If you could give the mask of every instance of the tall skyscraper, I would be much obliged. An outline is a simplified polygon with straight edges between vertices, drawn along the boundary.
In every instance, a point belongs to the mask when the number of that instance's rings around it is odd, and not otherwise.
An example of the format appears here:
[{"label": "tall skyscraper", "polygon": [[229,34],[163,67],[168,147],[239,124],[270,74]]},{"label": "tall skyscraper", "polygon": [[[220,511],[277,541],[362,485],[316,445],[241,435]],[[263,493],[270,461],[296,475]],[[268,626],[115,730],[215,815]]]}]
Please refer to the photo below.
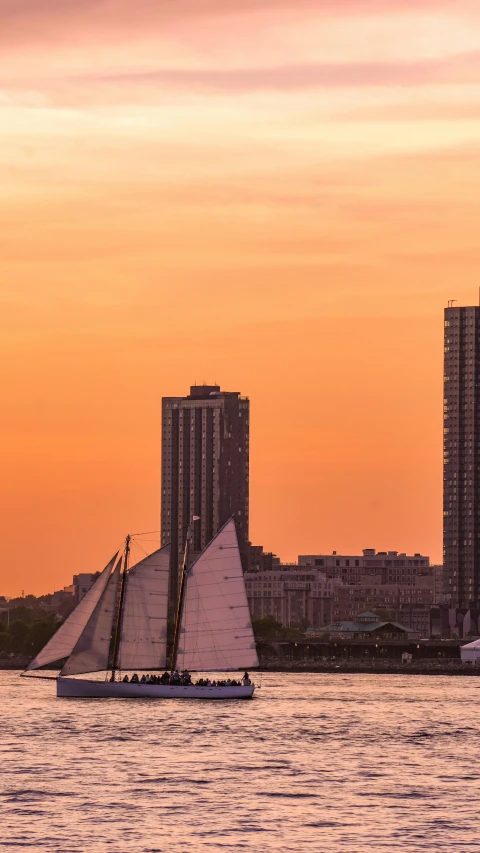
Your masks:
[{"label": "tall skyscraper", "polygon": [[445,309],[444,350],[444,557],[445,591],[450,594],[452,607],[466,608],[479,605],[480,596],[480,307],[449,307]]},{"label": "tall skyscraper", "polygon": [[173,608],[178,592],[178,570],[181,565],[187,529],[194,515],[200,519],[194,523],[191,554],[195,555],[204,548],[222,525],[233,515],[237,524],[237,530],[242,557],[246,561],[249,518],[249,400],[236,392],[223,392],[218,385],[210,386],[191,386],[188,397],[167,397],[162,399],[162,476],[161,525],[162,545],[171,544],[172,566],[170,589],[170,600]]}]

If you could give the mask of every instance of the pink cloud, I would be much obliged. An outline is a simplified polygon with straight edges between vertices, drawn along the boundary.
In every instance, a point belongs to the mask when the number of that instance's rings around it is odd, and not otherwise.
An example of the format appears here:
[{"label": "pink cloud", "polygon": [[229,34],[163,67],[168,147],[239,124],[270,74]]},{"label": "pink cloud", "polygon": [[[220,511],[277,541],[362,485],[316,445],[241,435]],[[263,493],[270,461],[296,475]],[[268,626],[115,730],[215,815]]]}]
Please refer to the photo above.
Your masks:
[{"label": "pink cloud", "polygon": [[390,62],[316,63],[279,66],[270,68],[183,70],[179,69],[155,71],[133,75],[106,75],[94,77],[100,83],[115,83],[126,80],[191,89],[195,87],[231,91],[251,91],[263,89],[278,89],[282,90],[337,86],[341,87],[374,86],[409,86],[439,84],[460,84],[480,82],[480,51],[447,58],[409,62]]},{"label": "pink cloud", "polygon": [[[287,14],[302,17],[307,13],[338,18],[374,14],[386,15],[403,13],[452,11],[452,0],[414,0],[408,3],[403,0],[133,0],[40,0],[0,0],[0,41],[8,49],[20,44],[44,44],[51,41],[61,44],[76,44],[84,38],[104,37],[106,41],[114,41],[120,37],[134,37],[140,33],[157,34],[161,36],[161,27],[172,26],[179,30],[193,21],[200,28],[208,18],[224,19],[254,15],[260,17]],[[478,3],[473,0],[454,0],[454,13],[480,15]]]},{"label": "pink cloud", "polygon": [[[167,90],[210,91],[241,93],[269,90],[293,91],[326,87],[411,87],[415,86],[480,84],[480,51],[446,58],[405,62],[372,62],[316,63],[289,65],[266,68],[218,69],[170,69],[110,74],[88,73],[66,77],[60,82],[48,78],[35,80],[35,88],[41,91],[43,87],[50,89],[52,83],[58,87],[60,97],[74,102],[89,101],[90,93],[94,100],[109,100],[109,94],[120,99],[125,98],[125,87],[141,88],[158,92]],[[17,79],[15,83],[3,81],[0,75],[0,87],[20,90],[31,86],[31,79]],[[370,114],[359,111],[358,118],[381,118],[381,109],[371,108]],[[408,107],[412,118],[422,118],[423,108]],[[395,117],[401,117],[401,108],[393,105],[386,108]],[[469,107],[464,117],[475,117],[478,113]],[[457,116],[464,108],[456,105]]]}]

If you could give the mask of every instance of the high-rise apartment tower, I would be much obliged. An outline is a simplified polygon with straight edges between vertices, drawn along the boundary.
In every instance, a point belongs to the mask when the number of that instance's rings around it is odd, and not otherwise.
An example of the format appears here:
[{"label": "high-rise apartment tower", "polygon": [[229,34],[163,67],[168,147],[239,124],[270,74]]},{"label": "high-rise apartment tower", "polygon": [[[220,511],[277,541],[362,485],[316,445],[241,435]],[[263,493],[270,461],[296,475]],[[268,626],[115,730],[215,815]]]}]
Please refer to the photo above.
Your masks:
[{"label": "high-rise apartment tower", "polygon": [[233,515],[235,519],[242,557],[246,562],[249,518],[249,400],[236,392],[222,392],[220,386],[192,386],[188,397],[165,397],[162,401],[162,468],[161,525],[162,545],[171,543],[172,565],[170,591],[171,607],[175,604],[178,592],[178,570],[181,565],[187,529],[194,515],[200,519],[194,523],[191,550],[193,557],[204,548],[219,529]]},{"label": "high-rise apartment tower", "polygon": [[445,590],[449,596],[453,607],[466,608],[479,605],[480,597],[480,307],[448,307],[445,311],[444,326],[444,564]]}]

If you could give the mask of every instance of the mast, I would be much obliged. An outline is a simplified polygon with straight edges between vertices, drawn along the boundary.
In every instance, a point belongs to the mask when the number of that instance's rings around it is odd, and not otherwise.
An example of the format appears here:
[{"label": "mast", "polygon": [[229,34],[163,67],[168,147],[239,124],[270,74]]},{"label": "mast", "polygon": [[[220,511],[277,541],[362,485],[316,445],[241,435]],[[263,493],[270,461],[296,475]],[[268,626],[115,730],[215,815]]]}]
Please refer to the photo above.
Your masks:
[{"label": "mast", "polygon": [[190,542],[193,531],[193,522],[198,519],[194,515],[192,524],[188,525],[185,543],[180,586],[176,614],[174,638],[171,659],[171,671],[174,671],[176,667],[176,661],[178,650],[180,627],[185,593],[186,577]]},{"label": "mast", "polygon": [[123,608],[128,571],[128,562],[130,550],[130,546],[131,536],[127,535],[125,544],[124,563],[117,613],[112,662],[112,673],[111,680],[114,681],[118,663],[121,635]]}]

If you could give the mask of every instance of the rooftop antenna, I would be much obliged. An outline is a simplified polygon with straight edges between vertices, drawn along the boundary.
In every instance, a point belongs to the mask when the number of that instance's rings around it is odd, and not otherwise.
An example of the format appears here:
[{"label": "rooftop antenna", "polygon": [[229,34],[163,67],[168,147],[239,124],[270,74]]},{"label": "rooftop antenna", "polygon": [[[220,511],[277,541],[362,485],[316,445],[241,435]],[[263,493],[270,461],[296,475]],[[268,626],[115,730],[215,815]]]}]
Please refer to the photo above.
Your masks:
[{"label": "rooftop antenna", "polygon": [[[458,301],[455,299],[449,299],[447,305],[448,308],[452,308],[454,303]],[[480,298],[480,287],[479,289],[479,300]]]}]

